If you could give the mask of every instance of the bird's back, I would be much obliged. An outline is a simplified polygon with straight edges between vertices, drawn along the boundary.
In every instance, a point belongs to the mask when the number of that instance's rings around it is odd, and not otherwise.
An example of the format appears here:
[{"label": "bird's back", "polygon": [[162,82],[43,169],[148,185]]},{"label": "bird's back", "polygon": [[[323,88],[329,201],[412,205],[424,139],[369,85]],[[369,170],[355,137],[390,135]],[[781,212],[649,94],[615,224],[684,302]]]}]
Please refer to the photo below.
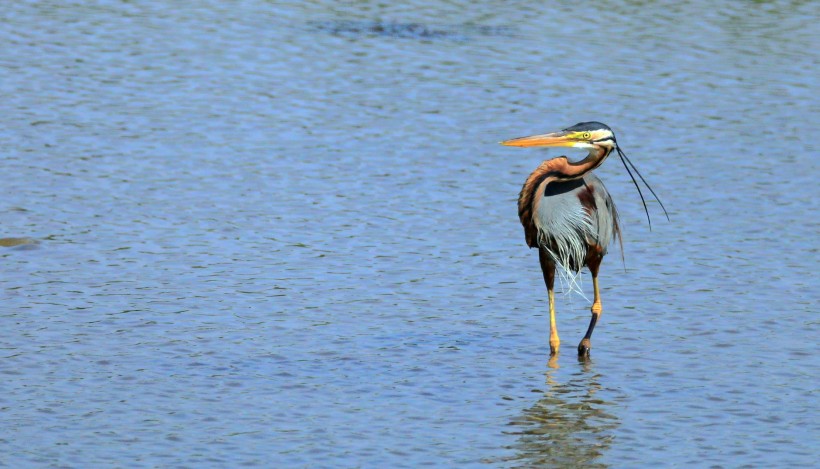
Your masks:
[{"label": "bird's back", "polygon": [[540,248],[545,249],[556,263],[573,271],[579,271],[586,262],[589,249],[597,250],[599,255],[605,254],[608,246],[614,237],[620,236],[617,211],[611,197],[601,180],[589,172],[581,178],[569,181],[551,181],[544,186],[543,196],[533,199],[533,220],[537,233],[537,243]]}]

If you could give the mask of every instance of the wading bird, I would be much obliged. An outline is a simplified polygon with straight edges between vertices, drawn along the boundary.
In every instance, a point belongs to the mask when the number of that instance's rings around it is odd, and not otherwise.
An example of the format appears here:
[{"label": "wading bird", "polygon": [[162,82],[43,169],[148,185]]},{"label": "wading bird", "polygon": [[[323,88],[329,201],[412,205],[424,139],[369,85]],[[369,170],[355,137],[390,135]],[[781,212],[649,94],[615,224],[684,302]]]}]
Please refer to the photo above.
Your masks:
[{"label": "wading bird", "polygon": [[524,147],[574,147],[588,150],[588,155],[580,162],[570,162],[565,155],[544,161],[526,179],[518,199],[518,211],[528,247],[538,247],[540,264],[548,292],[550,323],[550,336],[549,340],[551,355],[558,354],[560,341],[556,326],[554,298],[554,284],[556,265],[576,274],[586,265],[592,276],[594,297],[591,309],[592,315],[587,332],[578,347],[578,355],[587,356],[591,348],[591,334],[602,312],[598,280],[599,267],[610,243],[615,238],[621,238],[617,211],[613,201],[601,180],[591,172],[600,166],[613,150],[617,151],[641,198],[648,220],[649,216],[643,195],[630,169],[634,170],[660,204],[668,220],[668,214],[655,193],[618,145],[613,132],[608,126],[598,122],[583,122],[558,132],[519,138],[503,141],[502,145]]}]

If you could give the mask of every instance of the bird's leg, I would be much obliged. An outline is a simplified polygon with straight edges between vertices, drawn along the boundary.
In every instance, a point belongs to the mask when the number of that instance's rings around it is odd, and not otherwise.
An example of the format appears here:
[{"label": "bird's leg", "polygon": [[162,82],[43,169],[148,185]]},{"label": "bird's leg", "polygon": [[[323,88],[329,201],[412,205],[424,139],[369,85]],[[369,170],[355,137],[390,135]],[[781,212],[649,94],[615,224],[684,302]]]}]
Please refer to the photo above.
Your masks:
[{"label": "bird's leg", "polygon": [[550,326],[550,336],[549,340],[551,357],[555,355],[559,352],[560,341],[557,329],[555,315],[554,292],[555,264],[549,257],[545,251],[539,248],[539,259],[546,286],[548,291]]},{"label": "bird's leg", "polygon": [[591,309],[592,315],[588,329],[584,337],[578,347],[578,352],[579,356],[588,356],[591,348],[591,336],[595,326],[602,312],[602,306],[600,296],[598,281],[598,273],[602,257],[596,256],[594,258],[588,259],[587,264],[589,268],[592,278],[594,294],[593,303]]}]

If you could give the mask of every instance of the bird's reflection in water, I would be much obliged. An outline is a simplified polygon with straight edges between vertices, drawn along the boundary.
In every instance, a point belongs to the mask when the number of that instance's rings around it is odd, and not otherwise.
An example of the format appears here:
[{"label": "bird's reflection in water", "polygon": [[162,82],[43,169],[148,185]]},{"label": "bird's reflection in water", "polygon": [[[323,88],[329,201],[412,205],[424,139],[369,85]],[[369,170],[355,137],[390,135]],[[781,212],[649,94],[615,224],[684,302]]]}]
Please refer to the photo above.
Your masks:
[{"label": "bird's reflection in water", "polygon": [[[615,431],[620,423],[615,414],[615,403],[604,400],[601,396],[608,394],[600,383],[600,374],[595,372],[593,364],[589,359],[578,359],[577,370],[567,377],[557,369],[556,361],[551,361],[550,368],[546,373],[546,388],[541,398],[510,423],[508,434],[518,435],[518,441],[511,447],[515,452],[511,462],[516,467],[608,467],[599,460],[612,444]],[[560,383],[559,377],[565,381]]]}]

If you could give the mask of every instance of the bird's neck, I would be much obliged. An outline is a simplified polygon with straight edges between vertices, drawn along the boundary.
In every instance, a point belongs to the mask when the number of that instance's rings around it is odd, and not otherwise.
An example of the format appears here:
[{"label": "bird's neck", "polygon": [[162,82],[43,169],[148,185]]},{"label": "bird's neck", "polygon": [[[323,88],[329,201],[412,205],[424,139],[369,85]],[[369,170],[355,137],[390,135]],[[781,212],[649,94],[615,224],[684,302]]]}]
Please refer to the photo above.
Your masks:
[{"label": "bird's neck", "polygon": [[519,218],[525,230],[525,235],[528,246],[533,247],[537,246],[537,231],[532,218],[537,209],[538,203],[546,185],[551,182],[566,181],[578,179],[602,164],[614,147],[595,146],[589,153],[585,159],[575,163],[569,162],[566,156],[557,157],[543,162],[528,176],[519,195],[518,204]]},{"label": "bird's neck", "polygon": [[602,146],[595,146],[590,151],[586,157],[582,160],[577,162],[571,162],[564,156],[552,159],[546,162],[548,167],[545,169],[554,174],[557,180],[571,180],[579,178],[601,165],[611,152],[614,147]]}]

